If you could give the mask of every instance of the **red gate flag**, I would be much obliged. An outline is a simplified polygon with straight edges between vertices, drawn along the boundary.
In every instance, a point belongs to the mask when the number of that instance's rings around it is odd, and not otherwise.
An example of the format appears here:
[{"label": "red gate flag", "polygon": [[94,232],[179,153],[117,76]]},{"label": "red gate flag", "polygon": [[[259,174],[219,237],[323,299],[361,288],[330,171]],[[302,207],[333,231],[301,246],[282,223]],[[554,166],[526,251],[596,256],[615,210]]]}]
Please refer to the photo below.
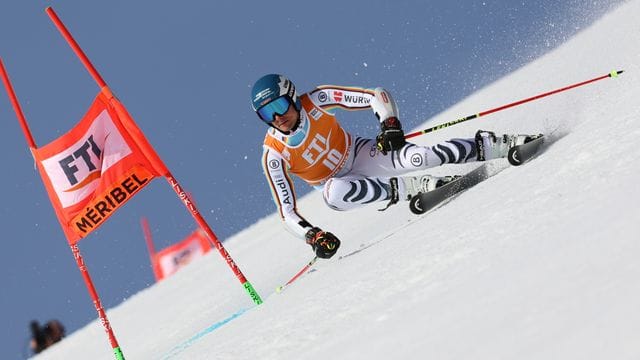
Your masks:
[{"label": "red gate flag", "polygon": [[211,250],[212,246],[208,240],[206,235],[202,230],[198,229],[183,240],[160,251],[153,255],[153,259],[154,273],[159,281],[173,274],[193,260],[202,256]]},{"label": "red gate flag", "polygon": [[106,219],[151,181],[155,177],[164,175],[168,172],[164,165],[124,107],[111,93],[108,88],[104,87],[80,122],[69,132],[50,143],[33,151],[42,178],[60,223],[70,244],[74,244],[104,223]]}]

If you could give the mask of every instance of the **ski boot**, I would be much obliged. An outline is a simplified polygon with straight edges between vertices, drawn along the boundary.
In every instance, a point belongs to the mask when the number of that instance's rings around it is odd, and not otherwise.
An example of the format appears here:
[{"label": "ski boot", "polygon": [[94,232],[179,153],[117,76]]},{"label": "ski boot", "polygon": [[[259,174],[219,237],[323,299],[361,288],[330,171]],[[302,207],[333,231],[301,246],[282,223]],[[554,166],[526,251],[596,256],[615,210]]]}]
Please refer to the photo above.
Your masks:
[{"label": "ski boot", "polygon": [[494,159],[507,157],[509,150],[510,149],[515,146],[524,144],[537,138],[543,135],[511,135],[505,134],[497,137],[494,132],[481,130],[476,131],[475,139],[478,161],[484,161]]},{"label": "ski boot", "polygon": [[404,186],[405,199],[409,200],[416,195],[420,193],[425,193],[429,191],[433,190],[444,185],[461,177],[460,175],[449,176],[439,177],[428,175],[422,175],[424,176],[410,177],[404,177],[398,178],[403,182]]},{"label": "ski boot", "polygon": [[[390,200],[386,206],[378,211],[384,211],[394,204],[398,203],[401,198],[407,201],[411,200],[412,197],[418,194],[430,191],[446,184],[461,177],[460,175],[439,177],[428,175],[422,175],[424,176],[410,177],[396,177],[390,178]],[[399,190],[403,188],[403,193]]]}]

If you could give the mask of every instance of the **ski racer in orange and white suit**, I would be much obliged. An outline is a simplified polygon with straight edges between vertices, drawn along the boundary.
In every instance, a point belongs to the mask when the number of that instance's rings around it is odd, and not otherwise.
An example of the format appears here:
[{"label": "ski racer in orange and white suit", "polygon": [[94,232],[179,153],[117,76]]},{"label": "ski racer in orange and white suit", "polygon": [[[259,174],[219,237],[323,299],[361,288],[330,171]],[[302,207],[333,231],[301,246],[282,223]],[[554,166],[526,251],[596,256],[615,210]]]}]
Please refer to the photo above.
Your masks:
[{"label": "ski racer in orange and white suit", "polygon": [[[454,139],[432,146],[419,146],[406,142],[398,117],[397,107],[391,95],[382,88],[368,89],[355,87],[321,86],[298,97],[293,83],[282,75],[270,74],[259,79],[252,89],[252,106],[262,121],[270,126],[264,139],[262,165],[281,217],[291,232],[307,241],[319,257],[328,258],[334,255],[341,243],[336,236],[313,225],[298,213],[294,189],[290,174],[294,174],[323,193],[323,198],[328,206],[336,210],[347,210],[373,202],[386,202],[391,205],[401,200],[409,200],[413,195],[430,190],[453,178],[438,178],[427,175],[419,177],[396,177],[409,172],[450,163],[460,163],[504,157],[508,150],[505,145],[498,141],[493,133],[479,131],[473,139]],[[336,109],[355,110],[370,109],[381,123],[381,132],[374,140],[351,135],[342,128],[334,114]]]}]

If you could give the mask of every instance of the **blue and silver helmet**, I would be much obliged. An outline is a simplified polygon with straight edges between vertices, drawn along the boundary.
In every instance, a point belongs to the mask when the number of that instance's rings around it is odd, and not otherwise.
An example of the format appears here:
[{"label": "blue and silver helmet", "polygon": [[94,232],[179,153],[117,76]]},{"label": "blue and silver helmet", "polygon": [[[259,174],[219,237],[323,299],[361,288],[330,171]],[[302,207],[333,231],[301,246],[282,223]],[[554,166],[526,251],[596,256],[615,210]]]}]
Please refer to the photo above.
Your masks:
[{"label": "blue and silver helmet", "polygon": [[268,123],[272,121],[272,119],[264,119],[259,110],[268,104],[277,99],[282,97],[287,99],[290,103],[295,105],[298,111],[300,108],[300,104],[294,84],[289,79],[282,75],[276,74],[268,74],[257,80],[254,85],[251,92],[252,107],[264,121]]}]

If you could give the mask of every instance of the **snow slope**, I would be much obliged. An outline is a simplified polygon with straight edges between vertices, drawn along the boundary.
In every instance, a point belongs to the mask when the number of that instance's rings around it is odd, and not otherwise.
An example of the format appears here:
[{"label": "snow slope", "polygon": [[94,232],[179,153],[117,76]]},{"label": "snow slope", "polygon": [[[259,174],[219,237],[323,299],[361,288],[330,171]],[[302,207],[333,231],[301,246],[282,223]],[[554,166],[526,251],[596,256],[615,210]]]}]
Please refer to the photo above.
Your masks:
[{"label": "snow slope", "polygon": [[[340,260],[319,261],[318,268],[281,294],[274,294],[275,287],[285,282],[312,257],[308,246],[288,235],[275,215],[264,219],[225,242],[226,247],[266,303],[256,308],[219,255],[214,252],[167,280],[140,293],[107,313],[126,357],[130,359],[388,359],[640,359],[640,261],[640,187],[637,140],[640,136],[640,82],[638,78],[640,59],[640,0],[627,2],[555,50],[480,91],[430,121],[426,127],[621,69],[626,72],[618,78],[599,82],[420,137],[416,142],[424,144],[453,137],[471,137],[479,127],[500,132],[551,133],[551,139],[538,159],[520,168],[508,168],[441,208],[422,217],[413,216],[404,205],[379,213],[374,206],[346,213],[336,213],[326,208],[317,192],[299,201],[299,210],[313,223],[333,231],[343,240],[342,255],[353,254]],[[38,359],[113,359],[106,337],[95,321],[40,355]],[[462,173],[474,165],[440,167],[435,173]],[[506,166],[501,159],[494,166]]]}]

